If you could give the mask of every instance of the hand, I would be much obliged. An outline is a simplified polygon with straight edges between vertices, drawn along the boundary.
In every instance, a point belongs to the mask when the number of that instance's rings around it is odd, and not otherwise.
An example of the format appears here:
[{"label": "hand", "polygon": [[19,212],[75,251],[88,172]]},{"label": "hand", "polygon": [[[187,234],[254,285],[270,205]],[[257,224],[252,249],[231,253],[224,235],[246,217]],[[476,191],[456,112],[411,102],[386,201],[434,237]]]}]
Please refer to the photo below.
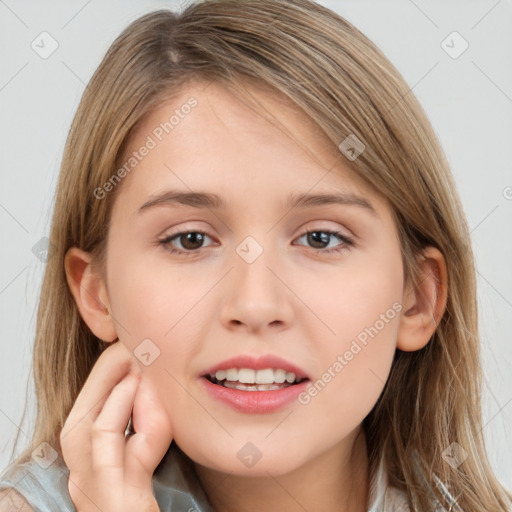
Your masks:
[{"label": "hand", "polygon": [[[120,342],[116,342],[100,355],[77,398],[60,434],[60,441],[64,460],[70,471],[68,485],[69,494],[78,512],[160,512],[152,491],[152,478],[154,471],[170,446],[172,439],[172,433],[168,418],[158,399],[155,391],[144,376],[136,360]],[[133,405],[132,422],[136,433],[125,438],[125,431]]]}]

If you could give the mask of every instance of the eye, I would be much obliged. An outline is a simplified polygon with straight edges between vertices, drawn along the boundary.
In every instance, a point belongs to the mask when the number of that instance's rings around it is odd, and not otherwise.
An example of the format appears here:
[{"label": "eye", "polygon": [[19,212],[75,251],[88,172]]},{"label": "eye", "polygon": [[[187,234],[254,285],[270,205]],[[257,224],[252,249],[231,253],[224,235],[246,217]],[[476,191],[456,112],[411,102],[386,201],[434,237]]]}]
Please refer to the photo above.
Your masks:
[{"label": "eye", "polygon": [[[310,243],[317,252],[326,253],[336,253],[349,248],[354,245],[353,240],[340,232],[329,230],[321,230],[319,229],[306,232],[299,239],[306,237],[307,242]],[[342,243],[336,246],[326,249],[334,237],[338,238]]]},{"label": "eye", "polygon": [[[337,253],[349,248],[354,245],[353,240],[340,232],[329,230],[322,230],[318,229],[309,231],[300,236],[297,241],[305,237],[307,241],[317,253]],[[168,236],[158,241],[158,244],[164,247],[166,251],[182,256],[190,256],[204,247],[204,243],[205,237],[211,239],[209,235],[203,232],[197,231],[186,231],[176,233]],[[335,241],[335,236],[341,243],[329,248],[333,240]],[[181,247],[176,247],[174,243],[179,243]]]},{"label": "eye", "polygon": [[[176,254],[187,256],[192,254],[203,247],[205,237],[210,238],[206,233],[197,231],[186,231],[173,234],[161,239],[158,243],[171,253],[178,253]],[[172,245],[173,241],[179,242],[182,248],[177,248]]]}]

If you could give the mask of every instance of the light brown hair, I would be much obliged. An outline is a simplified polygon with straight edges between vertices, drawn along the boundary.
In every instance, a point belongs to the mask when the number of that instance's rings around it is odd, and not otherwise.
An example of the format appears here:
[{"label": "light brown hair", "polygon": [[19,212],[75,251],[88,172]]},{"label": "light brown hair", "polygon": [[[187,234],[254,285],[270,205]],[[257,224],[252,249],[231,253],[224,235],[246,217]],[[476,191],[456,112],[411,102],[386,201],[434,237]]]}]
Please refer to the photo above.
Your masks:
[{"label": "light brown hair", "polygon": [[[426,348],[413,352],[396,351],[389,379],[379,400],[364,422],[372,471],[381,453],[385,456],[390,484],[405,490],[414,510],[432,510],[431,489],[440,503],[447,505],[433,475],[443,481],[463,511],[509,511],[512,495],[500,485],[488,462],[482,432],[480,387],[482,382],[474,261],[467,224],[446,160],[425,113],[398,71],[366,36],[340,16],[309,0],[215,0],[193,3],[180,14],[165,10],[149,13],[132,22],[112,44],[86,88],[72,124],[63,155],[50,234],[51,245],[39,305],[33,357],[33,366],[38,409],[33,439],[20,461],[44,440],[60,452],[59,433],[95,361],[108,344],[97,339],[82,320],[67,284],[63,257],[72,245],[93,253],[100,265],[106,244],[112,206],[120,186],[99,201],[93,191],[109,180],[118,167],[131,135],[144,116],[182,89],[189,80],[215,81],[240,89],[244,80],[276,89],[305,112],[336,146],[353,133],[367,148],[352,162],[340,152],[340,159],[390,201],[399,230],[405,277],[417,284],[419,273],[417,262],[423,248],[435,245],[447,260],[448,296],[446,311]],[[444,461],[441,453],[455,440],[469,455],[456,470]],[[424,465],[426,480],[416,471],[418,456]]]}]

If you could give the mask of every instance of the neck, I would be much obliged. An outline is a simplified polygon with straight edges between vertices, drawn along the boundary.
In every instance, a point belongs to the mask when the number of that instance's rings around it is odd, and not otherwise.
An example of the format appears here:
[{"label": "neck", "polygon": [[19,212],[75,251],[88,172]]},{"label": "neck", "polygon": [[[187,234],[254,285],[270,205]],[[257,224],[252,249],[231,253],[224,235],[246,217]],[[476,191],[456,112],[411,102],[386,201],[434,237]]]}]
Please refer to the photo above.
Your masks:
[{"label": "neck", "polygon": [[248,477],[222,473],[194,463],[196,472],[204,488],[215,512],[267,512],[271,511],[304,512],[304,510],[326,510],[340,512],[367,512],[369,480],[368,460],[364,430],[360,426],[339,444],[319,455],[302,466],[288,473],[276,476],[262,477]]}]

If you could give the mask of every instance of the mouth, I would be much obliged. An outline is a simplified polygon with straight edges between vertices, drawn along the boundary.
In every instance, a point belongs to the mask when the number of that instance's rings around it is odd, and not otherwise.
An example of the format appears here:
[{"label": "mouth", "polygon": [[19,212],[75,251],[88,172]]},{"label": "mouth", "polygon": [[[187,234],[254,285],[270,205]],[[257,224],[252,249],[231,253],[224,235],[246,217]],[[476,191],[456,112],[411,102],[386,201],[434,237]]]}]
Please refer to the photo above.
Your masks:
[{"label": "mouth", "polygon": [[309,379],[303,377],[299,377],[293,372],[287,371],[281,368],[268,368],[257,370],[249,368],[231,368],[226,370],[220,370],[206,374],[203,377],[213,384],[232,389],[243,391],[264,391],[275,391],[284,389],[299,384],[304,381]]},{"label": "mouth", "polygon": [[266,414],[276,412],[290,406],[297,400],[297,396],[309,386],[311,378],[301,368],[278,356],[271,354],[256,356],[252,354],[242,354],[224,361],[203,371],[200,375],[201,386],[209,397],[222,404],[241,413]]}]

